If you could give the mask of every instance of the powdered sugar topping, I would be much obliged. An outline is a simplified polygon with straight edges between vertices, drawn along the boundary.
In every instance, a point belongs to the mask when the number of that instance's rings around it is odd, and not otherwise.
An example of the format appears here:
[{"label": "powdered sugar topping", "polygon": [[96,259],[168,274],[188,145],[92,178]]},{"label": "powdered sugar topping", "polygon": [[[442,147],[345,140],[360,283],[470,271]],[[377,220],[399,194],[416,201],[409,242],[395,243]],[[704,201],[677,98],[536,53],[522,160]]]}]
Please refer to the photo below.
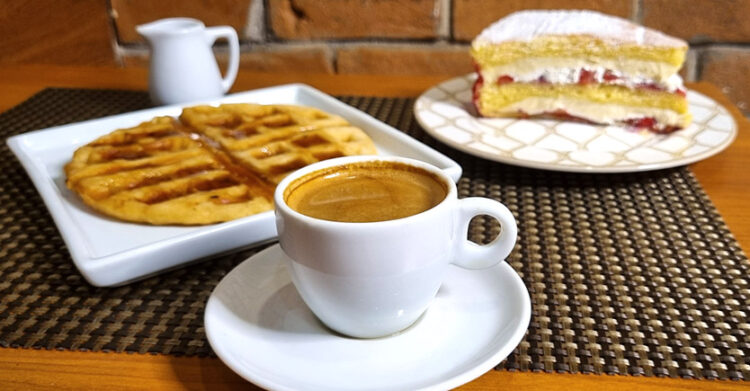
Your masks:
[{"label": "powdered sugar topping", "polygon": [[492,44],[508,41],[528,41],[540,36],[551,35],[587,35],[596,36],[614,43],[674,47],[688,46],[685,41],[672,37],[655,30],[638,25],[624,19],[592,11],[582,10],[569,11],[563,10],[527,10],[514,13],[496,22],[483,30],[481,34],[474,40],[473,45]]}]

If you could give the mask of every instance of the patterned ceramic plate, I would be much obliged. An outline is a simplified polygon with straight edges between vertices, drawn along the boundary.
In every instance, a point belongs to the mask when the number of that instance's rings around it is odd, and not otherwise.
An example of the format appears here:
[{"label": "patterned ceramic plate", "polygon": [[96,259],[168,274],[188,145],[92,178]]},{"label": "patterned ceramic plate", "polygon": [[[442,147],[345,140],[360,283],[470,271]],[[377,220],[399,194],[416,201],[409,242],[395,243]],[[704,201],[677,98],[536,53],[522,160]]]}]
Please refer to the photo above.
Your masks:
[{"label": "patterned ceramic plate", "polygon": [[427,132],[445,144],[476,156],[513,165],[560,171],[604,173],[647,171],[683,165],[701,160],[718,153],[731,144],[737,134],[737,125],[726,109],[710,98],[690,90],[687,95],[694,122],[688,128],[666,135],[662,135],[615,126],[604,126],[554,120],[502,119],[479,118],[471,103],[474,74],[448,80],[427,91],[416,100],[414,109],[415,117]]}]

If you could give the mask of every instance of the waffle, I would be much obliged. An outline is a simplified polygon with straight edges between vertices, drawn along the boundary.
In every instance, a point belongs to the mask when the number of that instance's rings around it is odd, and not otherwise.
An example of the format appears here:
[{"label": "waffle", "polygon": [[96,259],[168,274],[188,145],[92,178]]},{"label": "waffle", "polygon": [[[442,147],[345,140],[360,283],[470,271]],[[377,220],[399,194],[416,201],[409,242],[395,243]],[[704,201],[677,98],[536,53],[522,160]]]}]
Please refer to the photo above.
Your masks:
[{"label": "waffle", "polygon": [[79,195],[85,204],[102,213],[122,220],[159,225],[197,225],[217,223],[273,209],[272,197],[275,185],[290,172],[307,164],[333,157],[376,152],[372,142],[360,129],[352,127],[342,118],[315,109],[293,106],[268,106],[239,104],[216,107],[202,106],[184,109],[180,122],[172,117],[158,117],[132,128],[116,130],[76,150],[70,163],[65,166],[68,187]]},{"label": "waffle", "polygon": [[341,117],[308,107],[277,105],[227,104],[218,107],[206,106],[198,106],[185,109],[180,117],[181,121],[211,140],[215,141],[236,160],[270,182],[276,184],[292,171],[312,163],[331,158],[352,155],[376,153],[373,143],[363,131],[351,125]]}]

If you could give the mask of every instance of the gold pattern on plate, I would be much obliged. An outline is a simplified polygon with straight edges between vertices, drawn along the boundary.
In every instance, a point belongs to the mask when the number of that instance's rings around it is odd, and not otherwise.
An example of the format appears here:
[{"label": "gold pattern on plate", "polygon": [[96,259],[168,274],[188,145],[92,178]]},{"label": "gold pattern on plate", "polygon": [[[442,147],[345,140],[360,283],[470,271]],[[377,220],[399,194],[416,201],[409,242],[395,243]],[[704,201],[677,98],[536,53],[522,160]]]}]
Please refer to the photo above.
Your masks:
[{"label": "gold pattern on plate", "polygon": [[646,171],[689,164],[709,157],[725,149],[736,137],[737,125],[726,109],[710,98],[694,91],[688,91],[687,96],[694,122],[688,128],[666,135],[614,126],[580,123],[550,119],[482,118],[477,116],[471,101],[471,90],[475,76],[471,74],[449,80],[426,91],[415,102],[414,113],[421,126],[431,135],[449,146],[482,158],[519,166],[560,171],[602,173]]}]

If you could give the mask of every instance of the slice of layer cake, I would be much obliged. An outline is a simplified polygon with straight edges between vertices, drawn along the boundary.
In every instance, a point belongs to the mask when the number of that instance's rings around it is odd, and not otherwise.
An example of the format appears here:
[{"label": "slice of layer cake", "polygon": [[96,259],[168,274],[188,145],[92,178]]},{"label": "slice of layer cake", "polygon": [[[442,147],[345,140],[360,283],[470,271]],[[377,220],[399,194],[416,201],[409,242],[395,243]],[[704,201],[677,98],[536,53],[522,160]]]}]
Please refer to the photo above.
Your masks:
[{"label": "slice of layer cake", "polygon": [[618,124],[664,133],[675,131],[689,125],[691,118],[682,79],[677,73],[683,64],[688,47],[686,42],[618,18],[591,11],[567,11],[529,10],[512,14],[488,27],[472,42],[471,53],[477,67],[478,76],[474,88],[474,103],[479,114],[488,117],[514,117],[547,116],[581,120],[602,124]]}]

